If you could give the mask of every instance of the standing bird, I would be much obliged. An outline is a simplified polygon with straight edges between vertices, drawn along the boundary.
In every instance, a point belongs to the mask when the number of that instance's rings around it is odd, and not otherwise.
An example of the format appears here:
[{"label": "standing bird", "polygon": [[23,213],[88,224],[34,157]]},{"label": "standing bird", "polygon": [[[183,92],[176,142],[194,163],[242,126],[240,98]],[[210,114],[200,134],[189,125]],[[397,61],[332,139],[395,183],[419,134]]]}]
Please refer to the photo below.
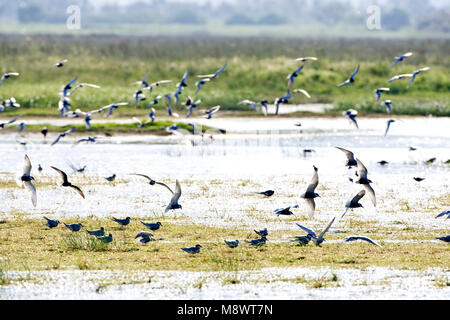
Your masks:
[{"label": "standing bird", "polygon": [[200,248],[203,247],[199,244],[198,244],[193,247],[188,247],[180,248],[184,251],[191,254],[199,253],[200,252]]},{"label": "standing bird", "polygon": [[389,114],[391,113],[392,107],[392,101],[390,100],[386,100],[385,99],[384,104],[386,107],[386,113]]},{"label": "standing bird", "polygon": [[356,117],[358,113],[356,110],[352,109],[349,109],[345,111],[344,110],[343,114],[349,121],[351,125],[353,123],[356,127],[357,128],[359,129],[358,123],[357,122]]},{"label": "standing bird", "polygon": [[365,190],[361,190],[358,194],[354,196],[351,200],[347,201],[346,206],[345,204],[346,209],[341,218],[343,218],[349,209],[359,208],[359,207],[363,208],[363,207],[359,202],[359,201],[365,194],[366,193]]},{"label": "standing bird", "polygon": [[36,189],[34,185],[33,185],[31,181],[36,179],[33,179],[35,178],[31,176],[31,170],[32,166],[29,158],[26,154],[24,157],[24,162],[23,173],[21,177],[21,181],[22,181],[24,186],[31,192],[31,198],[33,206],[36,207],[37,203],[37,198]]},{"label": "standing bird", "polygon": [[383,247],[377,243],[369,238],[368,237],[360,236],[350,236],[345,239],[345,242],[349,242],[359,240],[365,241],[370,243],[379,247]]},{"label": "standing bird", "polygon": [[375,193],[373,189],[369,184],[373,182],[367,178],[367,176],[368,172],[366,168],[360,160],[356,158],[358,171],[358,175],[359,179],[354,183],[362,184],[363,186],[369,194],[369,195],[374,206],[376,206],[376,198]]},{"label": "standing bird", "polygon": [[354,157],[354,156],[353,152],[350,151],[340,147],[335,147],[345,153],[346,157],[347,157],[347,161],[345,165],[349,167],[350,169],[353,166],[357,166],[357,163]]},{"label": "standing bird", "polygon": [[261,192],[257,192],[257,194],[259,194],[263,195],[267,197],[271,197],[275,192],[274,190],[268,190]]},{"label": "standing bird", "polygon": [[69,224],[64,223],[65,226],[70,230],[74,232],[77,232],[84,226],[80,223]]},{"label": "standing bird", "polygon": [[105,177],[106,180],[110,182],[114,181],[116,177],[116,174],[114,174],[108,177]]},{"label": "standing bird", "polygon": [[403,61],[407,58],[413,55],[412,51],[404,54],[399,57],[395,57],[395,60],[391,67],[392,68],[398,63]]},{"label": "standing bird", "polygon": [[52,168],[59,173],[63,181],[62,187],[69,187],[73,189],[78,193],[79,193],[82,198],[85,199],[85,197],[81,189],[78,187],[70,183],[68,180],[67,174],[61,170],[55,167],[51,166],[51,168]]},{"label": "standing bird", "polygon": [[267,240],[265,236],[260,237],[262,238],[250,240],[244,240],[250,244],[248,245],[251,245],[257,247],[261,246],[266,244]]},{"label": "standing bird", "polygon": [[319,197],[320,197],[319,194],[318,194],[314,192],[319,182],[318,172],[318,168],[314,166],[313,165],[314,170],[314,174],[310,184],[309,184],[305,193],[301,195],[301,198],[305,199],[306,202],[308,206],[308,215],[310,219],[312,219],[314,215],[315,209],[315,203],[314,198]]},{"label": "standing bird", "polygon": [[75,126],[74,128],[72,128],[58,135],[58,137],[52,142],[51,146],[52,146],[59,142],[60,139],[70,133],[76,130]]},{"label": "standing bird", "polygon": [[19,76],[19,73],[15,72],[9,72],[11,73],[7,73],[3,74],[3,75],[0,80],[0,85],[7,79],[11,77],[12,76]]},{"label": "standing bird", "polygon": [[113,241],[113,237],[111,233],[107,236],[97,236],[97,239],[104,243],[109,243]]},{"label": "standing bird", "polygon": [[120,219],[113,217],[112,216],[112,220],[116,222],[122,226],[125,226],[129,224],[131,220],[131,218],[129,217],[124,218],[126,219]]},{"label": "standing bird", "polygon": [[66,62],[68,62],[68,60],[66,59],[64,59],[60,61],[59,62],[54,64],[52,67],[56,67],[60,68],[63,67]]},{"label": "standing bird", "polygon": [[97,237],[104,236],[105,234],[105,232],[104,227],[99,228],[101,229],[95,230],[91,230],[93,231],[86,230],[89,235],[92,235]]},{"label": "standing bird", "polygon": [[43,218],[46,219],[47,222],[44,224],[50,228],[54,228],[58,226],[60,222],[57,220],[53,220],[48,218],[44,216]]},{"label": "standing bird", "polygon": [[383,92],[387,92],[390,91],[390,88],[377,88],[379,89],[374,89],[373,92],[374,93],[376,94],[376,99],[375,103],[378,103],[381,97],[381,95]]},{"label": "standing bird", "polygon": [[391,123],[393,123],[396,121],[391,119],[387,121],[387,125],[384,136],[386,136],[390,127]]},{"label": "standing bird", "polygon": [[152,223],[148,223],[141,221],[139,222],[141,223],[149,229],[153,231],[158,230],[162,225],[162,223],[160,222]]},{"label": "standing bird", "polygon": [[232,248],[236,248],[239,244],[239,240],[230,241],[228,240],[224,240],[224,241],[228,246],[228,247]]},{"label": "standing bird", "polygon": [[304,65],[301,66],[293,72],[287,76],[288,82],[287,87],[290,88],[293,83],[294,83],[295,79],[301,71],[303,69]]},{"label": "standing bird", "polygon": [[325,228],[320,234],[318,237],[315,232],[312,230],[297,223],[297,227],[298,226],[309,235],[313,238],[317,246],[320,246],[323,241],[325,241],[324,236],[329,229],[335,221],[336,217],[333,217],[333,218]]},{"label": "standing bird", "polygon": [[165,209],[165,213],[170,210],[181,209],[182,209],[182,206],[178,203],[179,199],[181,196],[181,188],[178,180],[176,180],[175,192],[174,192],[172,197],[169,203]]},{"label": "standing bird", "polygon": [[358,66],[356,68],[354,72],[349,79],[348,79],[344,82],[338,85],[337,86],[337,87],[341,87],[355,82],[355,77],[359,71],[360,67],[359,63]]},{"label": "standing bird", "polygon": [[409,88],[412,84],[416,77],[416,76],[422,72],[427,71],[431,68],[429,67],[426,67],[419,69],[413,72],[411,79],[408,84],[407,88]]}]

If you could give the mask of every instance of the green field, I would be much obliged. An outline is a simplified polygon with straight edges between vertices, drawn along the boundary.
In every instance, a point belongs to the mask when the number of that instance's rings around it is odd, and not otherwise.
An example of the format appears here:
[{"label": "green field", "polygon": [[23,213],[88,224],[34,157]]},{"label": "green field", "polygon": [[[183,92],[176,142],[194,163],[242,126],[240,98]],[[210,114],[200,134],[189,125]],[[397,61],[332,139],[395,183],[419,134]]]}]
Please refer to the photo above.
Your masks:
[{"label": "green field", "polygon": [[[449,40],[427,39],[326,39],[255,37],[203,36],[164,36],[66,35],[0,35],[1,72],[20,72],[19,77],[6,80],[0,87],[0,100],[15,97],[22,108],[16,109],[7,108],[1,117],[10,117],[15,115],[38,116],[57,116],[58,91],[76,75],[79,83],[85,82],[100,85],[101,89],[81,88],[71,97],[72,109],[91,110],[116,102],[129,102],[132,107],[122,107],[115,111],[113,117],[134,115],[144,117],[149,111],[143,108],[157,95],[174,92],[186,68],[190,71],[188,86],[181,95],[180,102],[174,111],[184,115],[185,107],[181,105],[187,95],[194,96],[196,75],[214,72],[227,62],[228,67],[218,78],[204,85],[196,97],[204,100],[197,110],[221,104],[223,110],[249,111],[250,107],[236,104],[244,99],[273,101],[285,93],[287,85],[287,76],[300,65],[291,59],[302,56],[317,56],[319,60],[315,62],[307,62],[291,89],[302,88],[310,93],[311,99],[295,94],[291,100],[290,104],[317,103],[333,103],[335,107],[329,114],[338,114],[346,108],[355,108],[362,114],[386,113],[384,106],[376,105],[372,90],[379,87],[390,87],[391,91],[381,98],[393,100],[393,114],[400,114],[449,116],[450,62],[449,58],[450,44]],[[174,83],[158,86],[135,110],[133,93],[139,86],[131,84],[141,78],[149,71],[149,82],[170,78]],[[409,73],[428,65],[430,70],[419,75],[410,89],[406,88],[408,80],[400,80],[390,84],[386,81],[396,74]],[[362,65],[355,84],[341,88],[335,86],[348,78],[359,62]],[[412,57],[390,69],[394,57],[408,51],[415,52]],[[155,106],[158,116],[166,115],[165,103],[163,99]],[[63,68],[50,68],[53,64],[65,58],[70,60]]]}]

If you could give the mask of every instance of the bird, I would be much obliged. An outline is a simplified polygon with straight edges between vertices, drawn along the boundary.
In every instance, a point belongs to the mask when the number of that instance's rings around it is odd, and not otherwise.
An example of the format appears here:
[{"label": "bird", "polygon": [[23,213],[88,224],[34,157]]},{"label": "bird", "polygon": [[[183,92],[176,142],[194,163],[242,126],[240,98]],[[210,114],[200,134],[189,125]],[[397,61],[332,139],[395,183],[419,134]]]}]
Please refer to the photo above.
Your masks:
[{"label": "bird", "polygon": [[376,99],[375,103],[378,103],[381,97],[381,95],[383,92],[387,92],[390,91],[390,88],[377,88],[379,89],[374,89],[373,92],[374,93],[376,94]]},{"label": "bird", "polygon": [[54,228],[58,226],[60,222],[57,220],[53,220],[48,218],[44,216],[43,218],[47,221],[45,225],[49,227],[50,228]]},{"label": "bird", "polygon": [[345,111],[344,110],[343,115],[348,119],[351,125],[352,123],[359,129],[358,123],[357,122],[356,117],[358,113],[356,110],[352,109],[349,109]]},{"label": "bird", "polygon": [[213,114],[217,113],[221,107],[222,106],[218,105],[216,106],[215,106],[207,110],[203,110],[203,111],[206,115],[204,116],[208,119],[211,119]]},{"label": "bird", "polygon": [[319,182],[318,172],[318,168],[314,166],[313,165],[314,170],[314,174],[310,184],[309,184],[305,193],[301,195],[301,198],[305,199],[306,202],[308,206],[308,210],[307,208],[309,218],[312,219],[314,215],[315,209],[315,203],[314,198],[319,197],[320,197],[320,195],[314,192]]},{"label": "bird", "polygon": [[431,158],[425,161],[425,164],[431,164],[435,162],[436,158],[434,157],[432,158]]},{"label": "bird", "polygon": [[136,235],[135,238],[135,239],[140,238],[142,239],[138,240],[142,243],[146,243],[150,241],[154,241],[153,237],[152,239],[153,234],[149,232],[145,231],[142,231]]},{"label": "bird", "polygon": [[3,74],[0,80],[0,85],[7,79],[11,77],[12,76],[19,76],[19,73],[15,72],[11,72]]},{"label": "bird", "polygon": [[149,72],[147,71],[144,76],[143,79],[135,82],[132,84],[139,84],[143,86],[143,88],[145,88],[149,87],[149,84],[147,80]]},{"label": "bird", "polygon": [[325,241],[324,236],[329,229],[335,221],[336,217],[333,217],[332,219],[325,228],[320,234],[318,237],[315,232],[312,230],[297,223],[296,222],[297,226],[298,226],[309,235],[311,236],[317,246],[320,246],[323,241]]},{"label": "bird", "polygon": [[75,91],[76,91],[80,88],[85,87],[98,88],[102,88],[99,86],[94,84],[86,83],[82,83],[75,86],[75,88],[66,96],[70,96],[69,97],[75,93]]},{"label": "bird", "polygon": [[384,160],[382,160],[377,163],[380,164],[382,166],[387,165],[385,164],[389,164],[389,162]]},{"label": "bird", "polygon": [[259,102],[255,102],[251,100],[247,99],[245,99],[243,100],[239,102],[238,101],[238,105],[245,104],[243,105],[248,105],[252,106],[252,109],[256,111],[257,106]]},{"label": "bird", "polygon": [[100,107],[100,112],[103,112],[104,110],[108,110],[107,116],[105,117],[108,117],[112,115],[113,111],[121,106],[125,106],[128,105],[128,102],[116,102],[105,106],[101,108]]},{"label": "bird", "polygon": [[263,195],[267,197],[271,197],[275,192],[274,190],[268,190],[261,192],[257,192],[257,194],[259,194]]},{"label": "bird", "polygon": [[106,180],[110,182],[113,182],[115,180],[116,176],[116,174],[114,174],[108,177],[105,177]]},{"label": "bird", "polygon": [[90,136],[87,138],[83,138],[76,141],[72,146],[74,147],[79,144],[84,142],[89,143],[94,143],[98,140],[96,139],[102,138],[101,136],[97,136],[91,137]]},{"label": "bird", "polygon": [[58,135],[58,137],[52,142],[51,146],[56,145],[54,144],[58,143],[61,138],[66,136],[67,134],[71,133],[76,130],[76,127],[74,127]]},{"label": "bird", "polygon": [[450,235],[446,235],[448,236],[438,237],[435,238],[442,241],[449,243],[447,242],[450,242]]},{"label": "bird", "polygon": [[228,247],[232,248],[236,248],[239,244],[239,240],[230,241],[228,240],[224,240],[224,241],[228,246]]},{"label": "bird", "polygon": [[311,98],[310,94],[305,90],[303,89],[295,89],[291,92],[294,93],[301,93],[307,97],[307,98]]},{"label": "bird", "polygon": [[289,100],[292,96],[290,90],[288,89],[285,95],[282,97],[275,99],[274,103],[276,106],[275,115],[278,115],[279,109],[280,104],[283,103],[288,103]]},{"label": "bird", "polygon": [[197,75],[197,77],[202,78],[207,78],[212,79],[216,78],[219,74],[220,73],[227,67],[227,64],[224,65],[218,70],[214,73],[213,74],[201,75]]},{"label": "bird", "polygon": [[359,63],[355,70],[353,74],[351,75],[349,79],[348,79],[342,83],[338,85],[337,86],[337,87],[341,87],[355,82],[355,77],[359,71],[360,67]]},{"label": "bird", "polygon": [[109,243],[113,241],[113,237],[111,233],[110,232],[108,236],[97,236],[96,238],[100,241],[104,243]]},{"label": "bird", "polygon": [[418,182],[420,182],[424,180],[425,180],[425,178],[417,177],[413,177],[414,180]]},{"label": "bird", "polygon": [[417,75],[425,71],[427,71],[431,68],[429,67],[423,67],[425,68],[421,68],[413,72],[412,77],[411,75],[411,79],[408,84],[407,87],[408,89],[411,86]]},{"label": "bird", "polygon": [[384,136],[386,136],[390,127],[391,123],[393,123],[396,121],[392,119],[391,119],[387,121],[387,125]]},{"label": "bird", "polygon": [[398,57],[395,57],[395,60],[391,67],[392,68],[398,63],[403,61],[407,58],[413,55],[413,53],[411,52],[407,52],[409,53],[406,53]]},{"label": "bird", "polygon": [[346,149],[339,147],[335,147],[345,153],[346,157],[347,157],[347,161],[345,165],[350,168],[354,166],[357,166],[357,163],[354,157],[354,153]]},{"label": "bird", "polygon": [[[151,110],[149,114],[150,115],[148,115],[151,120],[151,122],[154,122],[155,120],[156,112],[154,108],[151,108]],[[141,125],[142,127],[142,122]]]},{"label": "bird", "polygon": [[385,99],[384,104],[386,107],[386,113],[389,114],[391,113],[392,107],[392,101],[390,100],[386,100]]},{"label": "bird", "polygon": [[305,235],[307,236],[298,236],[294,237],[294,240],[290,242],[298,242],[299,245],[302,246],[306,245],[311,241],[312,237],[312,235],[310,234]]},{"label": "bird", "polygon": [[84,226],[80,223],[69,224],[64,223],[65,226],[70,230],[74,232],[77,232]]},{"label": "bird", "polygon": [[158,104],[158,102],[163,96],[161,95],[159,95],[155,97],[145,108],[148,108],[152,106],[153,105]]},{"label": "bird", "polygon": [[39,163],[38,166],[38,171],[41,172],[42,172],[43,169],[41,165]]},{"label": "bird", "polygon": [[60,68],[64,66],[64,64],[68,62],[68,60],[66,59],[64,59],[54,64],[52,67],[56,67]]},{"label": "bird", "polygon": [[165,213],[170,210],[181,209],[182,209],[182,206],[178,203],[179,199],[181,196],[181,188],[178,180],[176,180],[175,192],[174,192],[172,197],[169,203],[165,209]]},{"label": "bird", "polygon": [[200,249],[203,247],[199,244],[196,245],[192,247],[182,247],[181,249],[186,252],[191,254],[195,254],[200,252]]},{"label": "bird", "polygon": [[266,244],[267,238],[264,236],[261,237],[261,238],[249,240],[244,240],[250,244],[251,245],[256,247],[261,246]]},{"label": "bird", "polygon": [[22,181],[24,186],[31,192],[31,198],[33,206],[36,207],[37,203],[37,196],[36,189],[32,182],[30,181],[35,180],[31,175],[31,171],[32,167],[31,162],[28,156],[28,155],[25,154],[24,159],[24,163],[23,172],[21,177],[21,181]]},{"label": "bird", "polygon": [[383,247],[377,243],[369,238],[368,237],[360,236],[349,236],[351,237],[347,237],[344,241],[346,242],[350,242],[360,240],[368,242],[379,247]]},{"label": "bird", "polygon": [[409,147],[409,151],[416,151],[417,149],[417,148],[410,146]]},{"label": "bird", "polygon": [[131,220],[131,218],[129,217],[124,218],[126,219],[120,219],[113,217],[112,216],[112,220],[116,222],[122,226],[125,226],[129,224]]},{"label": "bird", "polygon": [[162,225],[162,223],[160,222],[152,223],[148,223],[141,221],[139,222],[141,223],[149,229],[153,231],[158,230]]},{"label": "bird", "polygon": [[165,187],[173,194],[174,194],[173,190],[166,184],[158,181],[153,180],[153,179],[146,175],[142,174],[138,174],[134,173],[136,174],[131,174],[134,175],[141,176],[149,180],[149,184],[152,185],[153,185],[157,184]]},{"label": "bird", "polygon": [[44,126],[41,131],[41,133],[44,137],[44,139],[45,139],[48,132],[48,128],[45,126]]},{"label": "bird", "polygon": [[194,110],[202,101],[201,99],[196,100],[195,103],[189,96],[185,104],[188,109],[189,109],[187,115],[186,113],[186,117],[187,117],[191,116]]},{"label": "bird", "polygon": [[2,129],[7,125],[14,123],[18,118],[19,117],[16,117],[6,122],[2,123],[0,123],[0,128],[2,128]]},{"label": "bird", "polygon": [[69,187],[73,189],[84,199],[85,199],[85,196],[80,188],[70,183],[68,180],[67,174],[61,170],[53,166],[49,166],[59,173],[63,181],[62,187]]},{"label": "bird", "polygon": [[206,78],[196,82],[195,85],[196,87],[195,96],[201,88],[205,83],[210,81],[210,78]]},{"label": "bird", "polygon": [[180,92],[184,89],[183,88],[188,86],[187,83],[188,76],[189,76],[188,70],[187,68],[183,76],[181,81],[176,85],[177,89],[177,91],[175,92],[182,93]]},{"label": "bird", "polygon": [[98,236],[96,237],[103,236],[104,236],[105,232],[104,227],[99,228],[101,229],[95,230],[91,230],[93,231],[86,230],[89,235]]},{"label": "bird", "polygon": [[166,83],[170,83],[173,81],[171,80],[160,80],[151,84],[147,87],[144,88],[147,89],[151,92],[152,92],[153,88],[156,87],[160,86],[162,84]]},{"label": "bird", "polygon": [[310,154],[317,151],[314,150],[312,149],[304,149],[302,150],[304,158],[306,158],[307,154]]},{"label": "bird", "polygon": [[291,87],[295,80],[295,79],[301,71],[303,69],[304,65],[302,65],[290,74],[287,77],[288,81],[289,79],[287,86],[289,88]]},{"label": "bird", "polygon": [[136,109],[136,107],[140,101],[146,100],[146,96],[143,93],[143,89],[138,89],[140,90],[136,90],[133,96],[135,100],[134,106]]},{"label": "bird", "polygon": [[359,179],[354,183],[362,184],[363,186],[369,194],[369,195],[374,206],[376,206],[376,199],[375,192],[371,186],[369,184],[373,182],[367,178],[368,170],[360,160],[356,158],[357,163],[358,175]]},{"label": "bird", "polygon": [[406,78],[410,78],[414,75],[410,74],[399,74],[401,75],[397,75],[393,77],[388,80],[389,83],[399,80],[401,80]]},{"label": "bird", "polygon": [[315,61],[319,60],[315,57],[299,57],[301,58],[297,58],[292,61],[300,62],[304,62],[310,60]]},{"label": "bird", "polygon": [[264,237],[268,236],[268,232],[267,228],[263,228],[265,229],[258,230],[254,230],[254,232],[258,235],[262,237]]},{"label": "bird", "polygon": [[289,209],[293,208],[297,208],[300,206],[296,204],[297,205],[286,207],[287,208],[282,208],[274,210],[274,213],[278,215],[276,216],[283,215],[293,215],[293,212]]},{"label": "bird", "polygon": [[0,111],[3,111],[5,107],[10,107],[19,108],[20,106],[20,105],[16,100],[14,97],[10,97],[10,98],[5,100],[0,103],[2,110]]},{"label": "bird", "polygon": [[69,111],[71,106],[70,102],[70,98],[66,96],[61,96],[61,97],[58,103],[58,109],[60,112],[59,117],[62,117],[66,116]]},{"label": "bird", "polygon": [[450,210],[445,210],[447,211],[444,211],[438,214],[435,218],[444,217],[442,216],[447,216],[447,219],[450,219]]},{"label": "bird", "polygon": [[351,200],[347,201],[346,206],[345,204],[346,209],[344,213],[342,214],[341,218],[343,218],[349,209],[359,208],[359,207],[363,208],[362,204],[359,203],[359,200],[364,196],[366,192],[365,190],[361,190],[358,194],[354,196]]},{"label": "bird", "polygon": [[73,88],[72,87],[77,80],[77,77],[76,77],[71,80],[71,81],[61,88],[61,93],[62,97],[67,97],[71,94],[69,94],[69,90]]}]

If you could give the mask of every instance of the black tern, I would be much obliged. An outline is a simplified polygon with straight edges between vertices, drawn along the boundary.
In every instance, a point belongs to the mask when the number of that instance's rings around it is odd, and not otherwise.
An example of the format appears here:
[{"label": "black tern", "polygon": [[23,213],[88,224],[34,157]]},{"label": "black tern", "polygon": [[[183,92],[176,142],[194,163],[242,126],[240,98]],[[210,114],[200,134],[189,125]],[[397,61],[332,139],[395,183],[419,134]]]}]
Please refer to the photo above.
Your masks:
[{"label": "black tern", "polygon": [[182,207],[178,202],[179,199],[181,195],[181,188],[178,180],[176,180],[175,192],[174,192],[172,197],[169,203],[165,209],[165,213],[170,210],[181,209]]},{"label": "black tern", "polygon": [[434,157],[432,158],[431,158],[425,161],[425,164],[431,164],[435,162],[436,158]]},{"label": "black tern", "polygon": [[78,187],[72,184],[68,181],[68,177],[66,173],[59,169],[55,167],[51,166],[51,168],[58,172],[60,175],[63,181],[62,185],[60,186],[65,187],[69,187],[73,189],[84,199],[85,197],[81,189]]},{"label": "black tern", "polygon": [[389,130],[391,123],[393,123],[396,121],[392,119],[391,119],[387,121],[387,126],[385,131],[384,136],[386,136]]},{"label": "black tern", "polygon": [[200,251],[200,249],[202,246],[198,244],[193,247],[190,247],[180,248],[184,251],[191,254],[199,253]]},{"label": "black tern", "polygon": [[56,67],[60,68],[64,66],[64,64],[68,62],[68,60],[66,59],[64,59],[62,60],[57,63],[56,63],[51,67]]},{"label": "black tern", "polygon": [[162,223],[160,222],[152,223],[148,223],[141,221],[139,222],[141,223],[149,229],[153,231],[158,230],[162,225]]},{"label": "black tern", "polygon": [[30,181],[35,180],[31,175],[31,172],[32,166],[29,158],[27,154],[24,157],[24,163],[23,172],[21,178],[21,180],[26,188],[31,192],[31,197],[32,203],[36,208],[37,202],[37,196],[36,189],[32,182]]},{"label": "black tern", "polygon": [[205,110],[203,110],[203,113],[207,114],[204,116],[208,119],[211,119],[213,115],[217,113],[220,109],[221,107],[222,106],[219,105],[215,106],[209,109]]},{"label": "black tern", "polygon": [[449,243],[450,241],[450,235],[446,235],[448,236],[438,237],[436,237],[436,239]]},{"label": "black tern", "polygon": [[296,236],[292,242],[296,242],[301,246],[307,245],[312,239],[312,235],[310,234],[305,235],[307,236]]},{"label": "black tern", "polygon": [[319,197],[320,197],[320,195],[314,192],[319,182],[318,172],[318,168],[314,166],[313,165],[314,170],[314,174],[310,184],[309,184],[305,193],[301,195],[301,198],[305,199],[306,202],[308,206],[308,210],[307,208],[309,218],[312,219],[314,215],[315,209],[315,203],[314,198]]},{"label": "black tern", "polygon": [[267,197],[270,197],[276,192],[272,190],[267,190],[262,192],[257,192],[257,194],[259,194],[263,195]]},{"label": "black tern", "polygon": [[96,237],[103,236],[105,235],[105,232],[104,227],[99,228],[101,229],[95,230],[91,230],[93,231],[86,230],[89,235],[98,236]]},{"label": "black tern", "polygon": [[381,166],[385,166],[385,165],[389,164],[389,162],[384,160],[382,160],[377,163],[381,165]]},{"label": "black tern", "polygon": [[83,226],[81,223],[68,224],[64,223],[65,226],[70,230],[74,232],[76,232],[80,230]]},{"label": "black tern", "polygon": [[72,128],[58,135],[59,136],[55,139],[56,140],[52,142],[51,146],[52,146],[59,142],[61,138],[66,136],[68,134],[76,130],[75,126],[74,128]]},{"label": "black tern", "polygon": [[244,240],[250,244],[248,245],[257,246],[255,247],[261,246],[266,244],[267,240],[268,239],[264,236],[262,236],[262,237],[258,239],[246,240]]},{"label": "black tern", "polygon": [[124,218],[126,219],[118,219],[114,217],[111,219],[116,222],[122,226],[125,226],[129,224],[131,220],[131,218],[129,217]]},{"label": "black tern", "polygon": [[268,236],[268,232],[267,228],[263,228],[265,229],[258,230],[254,230],[254,232],[258,235],[262,237],[264,237]]},{"label": "black tern", "polygon": [[413,72],[412,77],[411,75],[411,79],[408,84],[407,87],[408,89],[411,86],[417,75],[421,73],[422,72],[427,71],[431,68],[429,67],[426,67],[419,69]]},{"label": "black tern", "polygon": [[157,184],[165,187],[173,194],[174,194],[173,190],[166,184],[158,181],[153,180],[153,179],[146,175],[142,174],[132,174],[134,175],[141,176],[149,180],[149,184],[152,185],[153,185]]},{"label": "black tern", "polygon": [[361,190],[360,192],[349,201],[347,201],[346,206],[345,204],[346,209],[341,218],[343,218],[349,209],[352,209],[356,208],[363,207],[359,202],[360,199],[364,196],[366,192],[365,190]]},{"label": "black tern", "polygon": [[145,231],[142,231],[136,235],[135,238],[135,239],[140,238],[142,239],[138,240],[142,243],[146,243],[152,241],[154,241],[153,236],[153,234],[149,232]]},{"label": "black tern", "polygon": [[356,117],[358,113],[356,110],[352,109],[349,109],[345,111],[342,113],[349,121],[351,125],[352,123],[359,129],[358,123],[357,122]]},{"label": "black tern", "polygon": [[230,241],[228,240],[224,240],[224,241],[228,246],[228,247],[232,248],[236,248],[239,244],[239,240]]},{"label": "black tern", "polygon": [[383,92],[387,92],[391,90],[388,88],[377,88],[379,89],[374,89],[373,92],[374,93],[376,94],[376,99],[375,103],[378,103],[381,97],[381,95]]},{"label": "black tern", "polygon": [[0,85],[7,79],[11,77],[12,76],[19,76],[19,73],[15,72],[9,72],[11,73],[7,73],[3,74],[3,75],[0,80]]},{"label": "black tern", "polygon": [[349,79],[348,79],[342,83],[338,85],[337,86],[337,87],[341,87],[355,82],[355,77],[359,71],[360,67],[359,63],[355,70],[353,74],[351,75]]},{"label": "black tern", "polygon": [[406,53],[398,57],[395,57],[395,60],[391,67],[392,68],[397,64],[400,62],[404,61],[407,58],[413,55],[413,53],[411,52],[407,52],[409,53]]},{"label": "black tern", "polygon": [[391,113],[392,107],[392,101],[390,100],[386,100],[385,99],[384,104],[386,107],[386,113],[389,114]]},{"label": "black tern", "polygon": [[100,241],[104,243],[109,243],[113,241],[113,237],[111,233],[107,236],[97,236],[96,238]]},{"label": "black tern", "polygon": [[45,139],[48,132],[48,128],[46,126],[42,128],[41,133],[44,137],[44,139]]},{"label": "black tern", "polygon": [[413,177],[414,180],[418,182],[420,182],[424,180],[425,180],[425,178],[417,177]]},{"label": "black tern", "polygon": [[296,204],[297,205],[286,207],[287,208],[282,208],[274,210],[274,213],[278,215],[276,216],[283,215],[293,215],[293,211],[292,213],[291,208],[297,208],[300,206]]},{"label": "black tern", "polygon": [[292,96],[292,95],[289,89],[288,89],[286,93],[283,97],[277,98],[275,99],[274,103],[276,107],[275,114],[276,115],[278,115],[279,109],[280,104],[285,103],[283,104],[287,104]]},{"label": "black tern", "polygon": [[366,168],[360,160],[356,158],[358,171],[358,175],[359,179],[355,181],[355,183],[360,184],[364,185],[363,186],[369,194],[369,195],[374,206],[376,206],[376,199],[375,192],[371,186],[370,187],[371,180],[369,180],[367,176],[368,172]]},{"label": "black tern", "polygon": [[450,219],[450,210],[446,210],[448,211],[444,211],[438,214],[435,218],[444,217],[442,216],[447,216],[447,219]]},{"label": "black tern", "polygon": [[350,242],[360,240],[368,242],[379,247],[383,247],[377,243],[369,238],[368,237],[360,236],[350,236],[345,239],[345,242]]},{"label": "black tern", "polygon": [[110,176],[105,178],[107,181],[111,182],[115,180],[116,176],[116,174],[114,174]]},{"label": "black tern", "polygon": [[326,232],[327,232],[334,222],[336,218],[337,217],[333,217],[333,218],[325,228],[320,234],[319,236],[312,230],[297,223],[297,227],[298,226],[309,235],[313,238],[317,246],[321,246],[320,245],[324,240],[325,242],[324,236]]},{"label": "black tern", "polygon": [[295,79],[301,71],[302,70],[304,66],[302,65],[290,74],[287,76],[288,82],[287,87],[290,88],[292,84],[293,84]]},{"label": "black tern", "polygon": [[44,216],[43,218],[47,221],[45,225],[49,227],[50,228],[54,228],[58,226],[60,222],[57,220],[53,220],[48,218]]}]

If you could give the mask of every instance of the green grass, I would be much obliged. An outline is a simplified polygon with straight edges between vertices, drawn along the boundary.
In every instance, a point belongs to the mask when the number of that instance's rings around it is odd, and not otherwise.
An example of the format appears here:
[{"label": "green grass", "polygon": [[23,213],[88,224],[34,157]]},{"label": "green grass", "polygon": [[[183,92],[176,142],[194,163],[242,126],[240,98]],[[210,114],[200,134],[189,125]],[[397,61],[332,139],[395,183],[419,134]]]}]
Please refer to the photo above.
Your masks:
[{"label": "green grass", "polygon": [[[129,102],[132,107],[121,107],[114,111],[113,117],[146,116],[150,110],[144,108],[153,97],[176,91],[175,84],[181,79],[186,67],[189,71],[188,87],[184,89],[179,104],[174,111],[184,116],[187,109],[181,105],[187,95],[194,96],[196,75],[214,72],[226,62],[228,67],[218,78],[204,85],[196,97],[204,100],[197,110],[221,104],[221,111],[245,111],[244,115],[250,114],[250,107],[236,104],[244,99],[273,101],[285,93],[287,84],[286,76],[300,65],[290,60],[299,56],[316,56],[320,59],[315,62],[308,62],[296,80],[292,88],[304,88],[312,95],[311,100],[296,94],[289,102],[293,104],[312,103],[332,103],[337,107],[329,111],[329,115],[338,114],[343,110],[350,107],[358,109],[361,114],[376,114],[385,112],[385,107],[374,104],[375,98],[372,89],[389,86],[392,90],[382,98],[393,100],[393,114],[400,114],[449,116],[450,62],[449,58],[450,46],[449,40],[373,39],[331,39],[325,40],[255,37],[180,37],[94,36],[36,36],[2,35],[0,39],[0,53],[2,57],[0,73],[16,71],[22,74],[17,78],[9,79],[0,86],[0,100],[14,96],[22,108],[12,110],[8,107],[1,117],[21,116],[58,116],[57,106],[59,89],[74,77],[78,77],[78,83],[86,82],[100,85],[101,89],[81,88],[71,97],[72,109],[91,110],[116,102]],[[156,87],[152,94],[146,93],[147,99],[134,108],[134,92],[138,87],[131,84],[141,78],[149,71],[149,82],[170,78],[174,82]],[[419,75],[410,89],[406,89],[407,81],[386,82],[394,74],[409,73],[423,66],[431,66],[430,70]],[[359,62],[362,67],[353,85],[337,88],[337,84],[343,81],[351,74]],[[393,57],[403,52],[406,48],[415,54],[391,70]],[[155,106],[158,118],[166,114],[165,103],[163,99]],[[52,64],[64,58],[70,59],[64,68],[51,68]]]}]

